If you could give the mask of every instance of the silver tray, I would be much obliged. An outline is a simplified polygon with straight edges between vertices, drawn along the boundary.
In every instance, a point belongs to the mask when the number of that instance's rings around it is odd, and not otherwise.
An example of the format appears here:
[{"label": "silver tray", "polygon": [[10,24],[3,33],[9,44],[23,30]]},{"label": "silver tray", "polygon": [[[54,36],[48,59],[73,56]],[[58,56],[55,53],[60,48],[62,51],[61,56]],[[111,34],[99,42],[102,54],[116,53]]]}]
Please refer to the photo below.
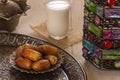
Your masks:
[{"label": "silver tray", "polygon": [[[0,80],[87,80],[86,75],[82,67],[72,56],[62,49],[48,42],[44,41],[40,39],[34,38],[26,35],[11,33],[4,32],[0,32]],[[61,67],[56,70],[55,71],[43,74],[31,74],[23,73],[14,69],[15,68],[12,68],[9,62],[9,57],[15,49],[16,47],[20,45],[25,44],[25,43],[37,45],[47,44],[57,47],[63,55],[64,61],[64,62]]]}]

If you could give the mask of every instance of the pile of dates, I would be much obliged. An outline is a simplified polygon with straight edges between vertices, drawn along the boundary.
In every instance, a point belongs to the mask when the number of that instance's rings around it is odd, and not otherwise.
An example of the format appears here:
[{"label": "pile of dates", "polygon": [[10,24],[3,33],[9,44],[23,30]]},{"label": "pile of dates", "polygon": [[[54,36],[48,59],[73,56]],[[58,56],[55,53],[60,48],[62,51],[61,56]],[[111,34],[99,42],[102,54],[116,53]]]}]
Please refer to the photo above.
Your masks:
[{"label": "pile of dates", "polygon": [[16,62],[17,66],[23,69],[30,70],[38,71],[50,69],[52,65],[53,67],[56,63],[57,65],[58,60],[57,55],[58,57],[59,51],[56,47],[49,45],[45,45],[47,44],[43,45],[37,46],[29,44],[25,44],[23,45],[22,45],[16,48],[16,52],[15,50],[16,56]]}]

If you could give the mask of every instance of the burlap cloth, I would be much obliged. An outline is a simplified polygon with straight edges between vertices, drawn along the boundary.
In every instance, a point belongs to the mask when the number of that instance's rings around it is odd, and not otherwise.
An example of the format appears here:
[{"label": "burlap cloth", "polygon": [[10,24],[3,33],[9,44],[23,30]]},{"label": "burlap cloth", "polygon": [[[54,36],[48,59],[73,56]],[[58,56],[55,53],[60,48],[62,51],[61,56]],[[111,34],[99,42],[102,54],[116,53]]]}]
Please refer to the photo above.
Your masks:
[{"label": "burlap cloth", "polygon": [[75,44],[81,41],[81,35],[80,30],[70,29],[69,28],[68,36],[65,38],[61,40],[55,40],[50,37],[49,36],[48,32],[47,31],[46,23],[45,22],[43,23],[39,24],[41,25],[34,26],[30,26],[34,31],[38,33],[40,37],[50,42],[51,43],[56,45],[64,49],[69,47],[70,46]]}]

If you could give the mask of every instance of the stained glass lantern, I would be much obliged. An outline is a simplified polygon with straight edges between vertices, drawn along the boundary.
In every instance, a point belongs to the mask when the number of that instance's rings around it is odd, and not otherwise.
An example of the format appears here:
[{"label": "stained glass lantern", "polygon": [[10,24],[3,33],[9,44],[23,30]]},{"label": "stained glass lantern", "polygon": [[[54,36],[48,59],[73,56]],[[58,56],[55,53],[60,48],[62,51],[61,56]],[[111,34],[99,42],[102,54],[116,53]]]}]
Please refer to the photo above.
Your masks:
[{"label": "stained glass lantern", "polygon": [[83,39],[83,57],[87,60],[89,61],[98,68],[103,69],[120,69],[120,0],[85,0],[84,16],[84,20]]}]

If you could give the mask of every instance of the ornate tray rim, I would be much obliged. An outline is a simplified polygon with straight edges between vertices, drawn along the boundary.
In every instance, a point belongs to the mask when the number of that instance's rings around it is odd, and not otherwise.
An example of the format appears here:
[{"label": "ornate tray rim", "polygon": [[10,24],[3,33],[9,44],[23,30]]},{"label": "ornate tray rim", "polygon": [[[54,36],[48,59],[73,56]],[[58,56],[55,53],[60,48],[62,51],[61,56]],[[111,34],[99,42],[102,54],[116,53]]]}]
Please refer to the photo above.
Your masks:
[{"label": "ornate tray rim", "polygon": [[[84,68],[81,66],[81,63],[76,60],[75,57],[73,57],[71,54],[68,53],[67,51],[63,50],[63,49],[51,43],[39,38],[36,38],[36,37],[32,37],[33,36],[25,35],[25,34],[19,34],[19,33],[15,33],[13,32],[11,33],[11,32],[5,32],[4,31],[2,32],[0,31],[0,36],[1,34],[5,34],[5,35],[18,35],[19,36],[29,37],[29,38],[32,38],[36,40],[39,40],[45,42],[46,43],[54,46],[61,50],[61,51],[65,52],[66,54],[69,55],[77,64],[81,70],[83,74],[83,78],[84,80],[87,80],[87,76],[85,71]],[[18,46],[18,45],[15,45],[14,44],[10,46]],[[0,43],[0,45],[6,45],[6,44],[2,44]],[[64,67],[63,70],[64,70]],[[65,73],[68,74],[68,73]],[[69,77],[69,75],[68,76]],[[63,65],[63,64],[62,64]],[[63,67],[63,66],[62,66]],[[65,71],[66,72],[66,71]]]}]

